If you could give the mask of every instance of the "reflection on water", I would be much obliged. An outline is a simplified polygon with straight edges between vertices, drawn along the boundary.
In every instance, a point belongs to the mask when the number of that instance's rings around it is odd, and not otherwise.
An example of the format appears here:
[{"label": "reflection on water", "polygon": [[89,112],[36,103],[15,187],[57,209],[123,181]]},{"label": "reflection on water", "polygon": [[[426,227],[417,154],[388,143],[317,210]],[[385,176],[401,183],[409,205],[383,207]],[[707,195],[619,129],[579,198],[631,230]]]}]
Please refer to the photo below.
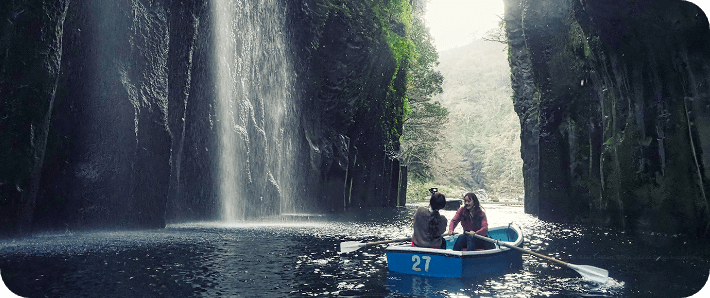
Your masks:
[{"label": "reflection on water", "polygon": [[[340,241],[373,241],[410,236],[411,218],[416,206],[394,209],[379,209],[328,216],[291,214],[255,222],[231,224],[199,223],[172,225],[163,230],[55,234],[0,241],[0,269],[6,285],[18,294],[26,296],[74,297],[81,296],[104,297],[203,297],[236,296],[292,297],[305,296],[367,296],[486,297],[509,296],[519,297],[564,296],[605,297],[618,296],[655,297],[686,297],[698,291],[707,281],[710,265],[702,257],[705,248],[687,237],[646,234],[639,236],[603,228],[546,223],[523,213],[522,207],[485,206],[490,225],[518,224],[524,231],[525,247],[575,264],[586,264],[609,270],[611,279],[605,286],[584,281],[573,271],[548,264],[533,256],[523,255],[522,269],[496,275],[462,279],[429,278],[388,272],[383,246],[366,247],[349,254],[338,254]],[[442,211],[447,218],[453,217],[455,211]]]}]

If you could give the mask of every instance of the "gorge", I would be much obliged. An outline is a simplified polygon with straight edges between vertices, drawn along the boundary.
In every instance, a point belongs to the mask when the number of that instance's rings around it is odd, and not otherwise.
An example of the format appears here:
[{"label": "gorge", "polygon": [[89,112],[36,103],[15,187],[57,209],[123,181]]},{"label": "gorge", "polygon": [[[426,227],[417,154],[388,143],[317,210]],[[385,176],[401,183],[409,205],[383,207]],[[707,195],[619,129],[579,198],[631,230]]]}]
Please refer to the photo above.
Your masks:
[{"label": "gorge", "polygon": [[[108,228],[123,229],[163,228],[168,223],[207,220],[242,221],[273,214],[334,212],[361,207],[391,207],[402,203],[407,174],[396,157],[406,106],[406,65],[391,45],[392,39],[406,35],[402,20],[387,13],[403,0],[271,0],[249,1],[207,0],[53,1],[4,1],[0,6],[2,18],[0,90],[0,235],[7,238],[45,230]],[[595,1],[575,0],[505,0],[505,20],[515,109],[520,117],[526,212],[550,221],[595,223],[625,228],[707,236],[710,229],[710,180],[710,28],[706,15],[693,4],[679,0]]]}]

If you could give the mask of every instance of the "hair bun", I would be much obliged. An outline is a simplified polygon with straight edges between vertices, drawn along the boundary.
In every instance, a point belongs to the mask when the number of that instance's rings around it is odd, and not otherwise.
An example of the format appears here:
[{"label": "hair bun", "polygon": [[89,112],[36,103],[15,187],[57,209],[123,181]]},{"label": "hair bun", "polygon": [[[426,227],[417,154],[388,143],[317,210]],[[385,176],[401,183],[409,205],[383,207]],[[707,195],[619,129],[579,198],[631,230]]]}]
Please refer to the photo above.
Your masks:
[{"label": "hair bun", "polygon": [[437,210],[444,208],[446,205],[446,199],[444,195],[438,192],[437,192],[433,194],[432,195],[430,199],[430,205],[432,209]]}]

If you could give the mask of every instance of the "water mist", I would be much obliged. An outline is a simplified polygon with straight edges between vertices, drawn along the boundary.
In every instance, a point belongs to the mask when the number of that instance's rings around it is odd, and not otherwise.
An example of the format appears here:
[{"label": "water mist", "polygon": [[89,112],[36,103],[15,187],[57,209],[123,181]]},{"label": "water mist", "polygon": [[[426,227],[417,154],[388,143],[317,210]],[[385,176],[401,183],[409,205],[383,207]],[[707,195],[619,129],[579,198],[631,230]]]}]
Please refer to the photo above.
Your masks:
[{"label": "water mist", "polygon": [[221,203],[221,219],[227,223],[248,219],[264,214],[272,214],[290,210],[292,196],[288,195],[296,177],[293,148],[298,148],[296,134],[298,123],[295,110],[293,83],[294,70],[285,36],[285,8],[283,2],[271,0],[260,1],[212,0],[214,51],[213,65],[216,96],[214,127],[218,134],[218,193]]}]

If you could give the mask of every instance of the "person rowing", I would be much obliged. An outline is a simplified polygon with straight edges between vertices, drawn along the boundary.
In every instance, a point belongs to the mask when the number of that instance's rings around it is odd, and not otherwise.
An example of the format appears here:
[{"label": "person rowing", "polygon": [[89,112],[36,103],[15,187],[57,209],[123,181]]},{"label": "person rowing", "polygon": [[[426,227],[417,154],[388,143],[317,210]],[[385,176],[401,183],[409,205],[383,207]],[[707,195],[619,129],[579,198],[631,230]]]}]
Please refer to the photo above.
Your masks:
[{"label": "person rowing", "polygon": [[463,199],[464,206],[459,208],[449,224],[448,233],[450,235],[454,234],[454,230],[460,221],[464,233],[458,237],[452,249],[456,251],[462,251],[465,247],[467,251],[473,251],[476,249],[485,249],[490,246],[488,242],[478,239],[467,233],[470,232],[485,237],[487,236],[488,228],[488,224],[486,214],[482,209],[479,201],[477,197],[474,193],[466,193]]}]

